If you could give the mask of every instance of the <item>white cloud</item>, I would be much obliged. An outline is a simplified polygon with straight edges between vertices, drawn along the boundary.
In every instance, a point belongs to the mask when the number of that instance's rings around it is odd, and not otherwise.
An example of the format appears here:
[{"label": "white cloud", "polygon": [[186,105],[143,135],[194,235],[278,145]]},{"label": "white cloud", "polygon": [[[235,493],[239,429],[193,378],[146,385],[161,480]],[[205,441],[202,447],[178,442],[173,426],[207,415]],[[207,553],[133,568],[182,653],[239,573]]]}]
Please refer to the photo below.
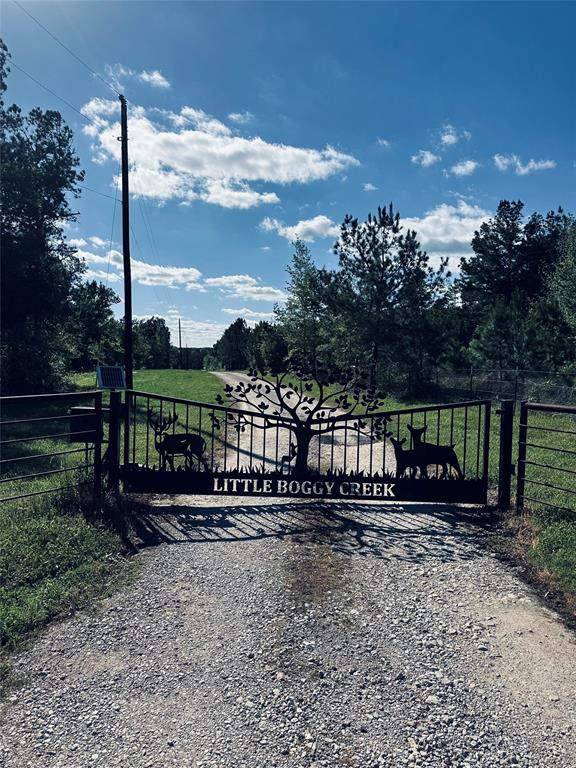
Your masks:
[{"label": "white cloud", "polygon": [[[173,199],[181,203],[199,200],[229,208],[246,208],[279,202],[278,194],[274,191],[259,189],[262,184],[303,184],[325,179],[359,163],[355,158],[327,145],[323,150],[270,143],[259,137],[246,138],[232,135],[229,127],[201,110],[185,106],[176,114],[154,109],[149,111],[137,106],[131,106],[130,131],[132,174],[132,189],[136,195],[151,197],[161,203]],[[93,120],[93,124],[84,128],[85,133],[93,138],[93,160],[98,163],[120,159],[119,124],[115,119],[116,105],[111,100],[93,99],[82,108],[83,113]]]},{"label": "white cloud", "polygon": [[479,166],[479,162],[472,160],[464,160],[450,167],[450,174],[457,176],[467,176],[472,174]]},{"label": "white cloud", "polygon": [[471,138],[471,134],[468,130],[460,131],[450,124],[445,124],[441,130],[440,135],[440,141],[443,147],[449,147],[458,143],[461,139],[470,140]]},{"label": "white cloud", "polygon": [[83,276],[86,280],[96,280],[100,282],[106,282],[113,283],[120,282],[122,278],[120,274],[116,272],[110,272],[102,270],[95,270],[87,269]]},{"label": "white cloud", "polygon": [[250,300],[273,301],[283,301],[286,297],[284,292],[273,287],[260,285],[258,280],[251,276],[247,275],[225,275],[214,278],[208,278],[203,282],[207,286],[215,287],[229,297]]},{"label": "white cloud", "polygon": [[92,236],[88,238],[94,247],[99,248],[105,247],[107,244],[107,242],[101,238],[97,236]]},{"label": "white cloud", "polygon": [[147,70],[138,71],[118,63],[113,65],[105,65],[106,76],[117,90],[124,90],[123,81],[127,78],[135,78],[141,82],[156,88],[167,89],[171,87],[169,81],[163,76],[159,70],[145,71]]},{"label": "white cloud", "polygon": [[233,112],[228,115],[228,119],[235,123],[240,125],[244,125],[252,122],[255,118],[253,114],[247,110],[243,112]]},{"label": "white cloud", "polygon": [[458,142],[459,138],[455,129],[453,126],[448,124],[444,126],[441,132],[440,139],[441,143],[445,146],[450,146]]},{"label": "white cloud", "polygon": [[[133,281],[146,286],[159,286],[176,289],[183,288],[188,291],[197,290],[202,292],[206,290],[200,282],[201,272],[193,267],[182,267],[155,265],[131,258],[131,271]],[[102,271],[105,266],[107,271],[100,275],[100,279],[106,279],[107,273],[109,281],[116,282],[121,276],[123,269],[123,256],[119,251],[112,249],[105,254],[101,255],[80,249],[76,254],[88,265],[98,265]]]},{"label": "white cloud", "polygon": [[382,138],[377,138],[377,144],[382,147],[387,148],[389,148],[391,144],[389,140]]},{"label": "white cloud", "polygon": [[552,169],[556,167],[556,162],[553,160],[541,160],[537,161],[533,159],[524,164],[518,156],[514,154],[507,155],[495,154],[493,157],[494,164],[499,171],[505,171],[513,167],[517,175],[526,175],[533,172],[543,170]]},{"label": "white cloud", "polygon": [[156,88],[166,89],[170,88],[170,82],[157,70],[153,70],[151,71],[142,71],[136,75],[139,80]]},{"label": "white cloud", "polygon": [[[228,297],[246,300],[269,301],[282,301],[286,297],[284,292],[274,287],[262,285],[261,281],[249,275],[226,275],[204,279],[201,272],[194,267],[182,267],[151,264],[135,259],[131,259],[132,280],[141,285],[204,292],[211,288],[217,289]],[[90,271],[89,278],[118,282],[123,273],[123,256],[119,251],[112,249],[103,255],[84,250],[77,250],[77,256],[82,259]],[[169,313],[174,314],[179,310],[171,305]]]},{"label": "white cloud", "polygon": [[228,136],[232,133],[229,127],[217,119],[200,109],[184,106],[179,113],[159,111],[168,117],[175,126],[184,128],[187,124],[191,124],[196,130],[213,135],[221,135]]},{"label": "white cloud", "polygon": [[370,183],[365,183],[363,186],[363,191],[366,192],[371,192],[378,191],[378,187]]},{"label": "white cloud", "polygon": [[248,320],[267,320],[273,317],[273,312],[262,312],[254,311],[248,308],[244,307],[239,309],[231,308],[223,308],[221,312],[238,317],[242,317]]},{"label": "white cloud", "polygon": [[74,238],[69,240],[69,245],[73,247],[74,248],[81,248],[87,245],[87,241],[85,239],[81,238],[77,238],[77,239]]},{"label": "white cloud", "polygon": [[432,263],[438,264],[441,258],[449,258],[449,267],[452,271],[457,270],[461,257],[470,255],[471,251],[470,244],[475,231],[489,218],[490,213],[476,205],[471,205],[460,199],[456,206],[446,204],[442,204],[431,210],[426,212],[424,216],[403,219],[402,223],[406,228],[416,230],[420,242],[423,248],[428,251]]},{"label": "white cloud", "polygon": [[339,227],[335,222],[325,215],[318,215],[310,219],[302,220],[289,227],[279,220],[268,217],[264,218],[260,224],[260,228],[265,231],[275,231],[281,236],[292,242],[299,239],[305,242],[313,242],[318,238],[337,237],[339,234]]},{"label": "white cloud", "polygon": [[429,167],[440,161],[441,157],[435,154],[428,150],[420,150],[414,155],[412,155],[411,160],[412,163],[417,164],[423,167]]},{"label": "white cloud", "polygon": [[270,246],[263,246],[262,245],[261,250],[266,251],[270,251],[272,250]]}]

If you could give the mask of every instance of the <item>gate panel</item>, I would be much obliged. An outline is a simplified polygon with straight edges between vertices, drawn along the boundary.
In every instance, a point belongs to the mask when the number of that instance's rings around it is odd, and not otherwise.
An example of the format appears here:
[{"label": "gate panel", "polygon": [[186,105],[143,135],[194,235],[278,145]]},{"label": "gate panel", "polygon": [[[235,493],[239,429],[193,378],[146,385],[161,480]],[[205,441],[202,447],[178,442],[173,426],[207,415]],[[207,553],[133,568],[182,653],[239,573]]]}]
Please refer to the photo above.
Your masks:
[{"label": "gate panel", "polygon": [[312,420],[305,430],[300,421],[263,410],[234,408],[130,391],[128,399],[128,428],[125,435],[125,454],[121,475],[127,492],[234,495],[285,497],[383,499],[390,501],[412,501],[486,503],[491,401],[475,401],[357,415],[332,415]]}]

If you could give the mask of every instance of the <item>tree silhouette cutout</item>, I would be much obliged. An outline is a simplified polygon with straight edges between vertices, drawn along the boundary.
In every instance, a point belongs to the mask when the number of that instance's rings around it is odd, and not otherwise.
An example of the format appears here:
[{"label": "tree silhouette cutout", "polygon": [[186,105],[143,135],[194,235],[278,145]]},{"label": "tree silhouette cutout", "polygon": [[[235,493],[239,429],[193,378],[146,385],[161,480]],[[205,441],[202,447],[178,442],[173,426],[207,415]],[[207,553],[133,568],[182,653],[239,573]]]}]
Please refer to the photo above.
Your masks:
[{"label": "tree silhouette cutout", "polygon": [[[374,387],[370,386],[366,375],[354,368],[344,370],[317,364],[314,371],[293,365],[284,372],[248,370],[250,381],[224,387],[225,396],[217,395],[217,403],[230,406],[249,406],[247,413],[227,412],[226,418],[229,425],[238,432],[245,432],[247,426],[263,430],[280,427],[290,432],[296,446],[296,455],[292,475],[303,478],[308,472],[308,459],[310,444],[314,438],[344,430],[363,435],[374,441],[385,438],[387,415],[375,413],[383,406],[382,396]],[[264,418],[260,419],[251,418],[250,411],[261,414]],[[220,426],[219,420],[214,416],[216,427]]]}]

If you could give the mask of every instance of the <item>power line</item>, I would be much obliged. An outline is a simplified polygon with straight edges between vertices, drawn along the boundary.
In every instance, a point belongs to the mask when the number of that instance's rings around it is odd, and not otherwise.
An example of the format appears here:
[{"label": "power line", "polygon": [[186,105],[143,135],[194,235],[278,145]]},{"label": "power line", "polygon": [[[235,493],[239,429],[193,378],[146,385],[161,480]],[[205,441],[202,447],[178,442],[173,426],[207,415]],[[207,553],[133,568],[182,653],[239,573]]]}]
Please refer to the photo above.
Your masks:
[{"label": "power line", "polygon": [[73,51],[60,40],[35,17],[16,0],[13,0],[14,4],[30,18],[40,27],[56,42],[89,71],[91,74],[99,79],[118,96],[120,95],[118,91],[96,71],[94,70],[82,59]]},{"label": "power line", "polygon": [[[84,119],[88,124],[93,125],[98,128],[99,126],[84,114],[76,107],[33,76],[17,64],[12,60],[10,60],[10,66],[13,66],[25,75],[35,83],[71,109]],[[80,188],[109,199],[114,200],[118,198],[111,195],[94,189],[85,185],[78,185]]]},{"label": "power line", "polygon": [[111,230],[110,235],[110,239],[108,252],[107,271],[106,284],[108,288],[109,285],[109,276],[111,256],[114,228],[116,213],[117,201],[118,185],[118,181],[120,168],[120,164],[119,162],[116,176],[115,187],[115,194],[113,210]]},{"label": "power line", "polygon": [[74,111],[90,124],[97,125],[80,111],[80,110],[65,99],[56,93],[47,86],[38,80],[25,70],[14,62],[11,58],[9,65],[14,67],[25,75],[31,80]]},{"label": "power line", "polygon": [[[84,185],[78,185],[80,188],[88,191],[103,197],[113,200],[117,203],[119,201],[117,195],[113,197],[112,195],[105,193],[99,191]],[[117,190],[117,181],[116,183],[116,192]],[[121,203],[121,198],[120,201]]]}]

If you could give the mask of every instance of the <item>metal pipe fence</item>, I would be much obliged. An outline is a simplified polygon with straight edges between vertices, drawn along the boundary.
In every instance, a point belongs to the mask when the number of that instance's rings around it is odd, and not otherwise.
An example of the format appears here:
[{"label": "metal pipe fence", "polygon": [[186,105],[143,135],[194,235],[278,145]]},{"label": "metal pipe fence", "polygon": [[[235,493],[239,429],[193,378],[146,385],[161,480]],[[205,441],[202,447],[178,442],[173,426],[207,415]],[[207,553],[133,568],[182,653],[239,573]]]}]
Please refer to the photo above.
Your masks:
[{"label": "metal pipe fence", "polygon": [[102,458],[103,424],[102,391],[0,397],[0,503],[16,502],[23,499],[41,496],[84,486],[92,486],[95,501],[100,500],[102,487]]},{"label": "metal pipe fence", "polygon": [[566,406],[538,403],[522,402],[520,411],[516,504],[518,512],[522,512],[526,506],[545,507],[576,514],[576,406]]}]

